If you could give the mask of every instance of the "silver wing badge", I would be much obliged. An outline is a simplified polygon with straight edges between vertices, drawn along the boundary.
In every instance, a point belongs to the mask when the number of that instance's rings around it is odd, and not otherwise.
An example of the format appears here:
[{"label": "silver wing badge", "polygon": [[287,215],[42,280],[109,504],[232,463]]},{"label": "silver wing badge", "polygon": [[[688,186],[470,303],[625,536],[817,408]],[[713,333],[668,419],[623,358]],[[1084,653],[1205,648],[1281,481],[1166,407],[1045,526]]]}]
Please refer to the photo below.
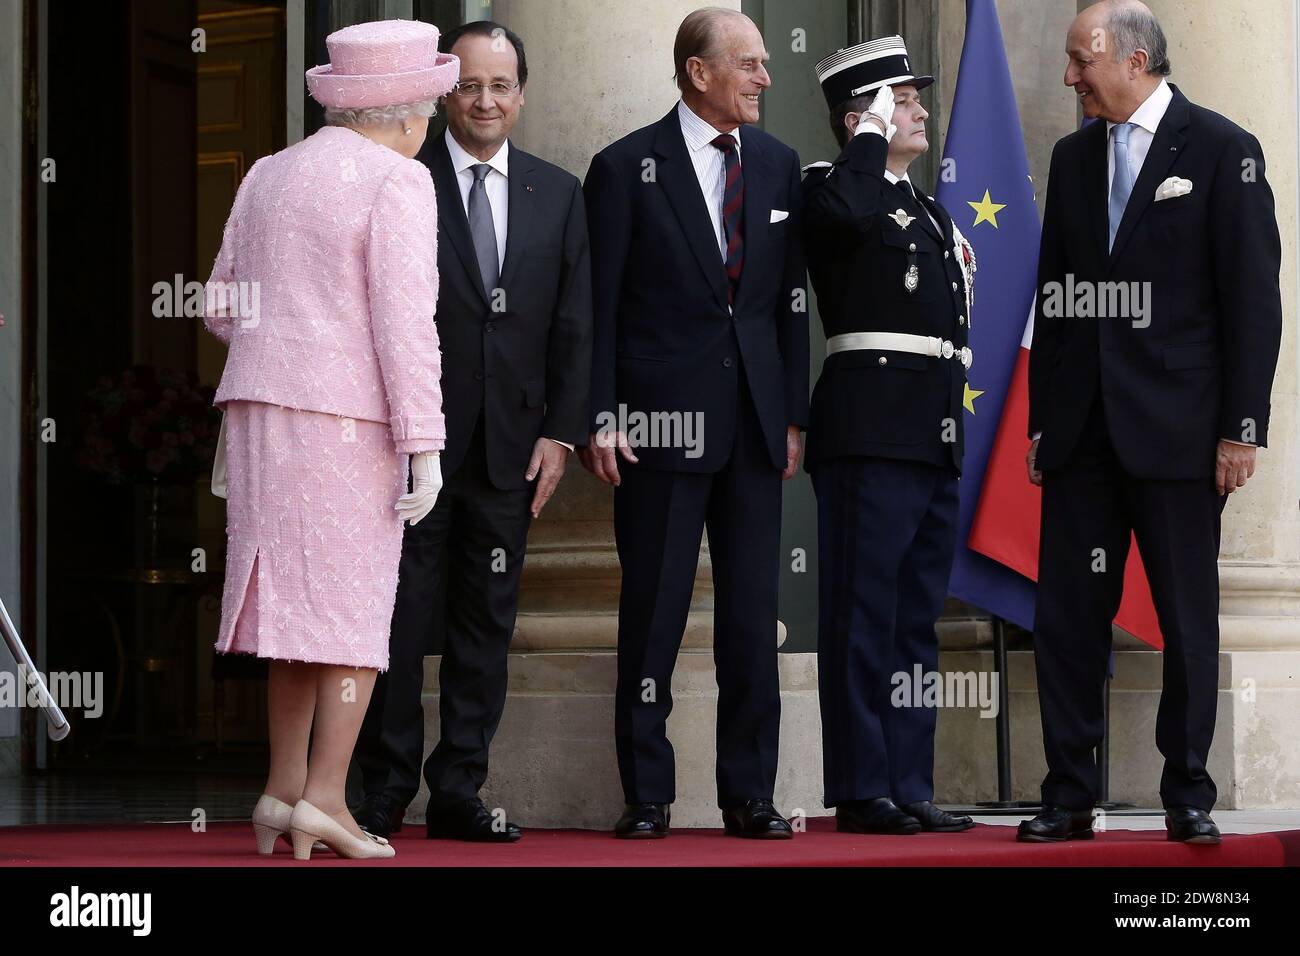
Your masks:
[{"label": "silver wing badge", "polygon": [[907,215],[903,209],[899,208],[895,213],[889,215],[889,218],[893,219],[902,229],[906,229],[917,217]]}]

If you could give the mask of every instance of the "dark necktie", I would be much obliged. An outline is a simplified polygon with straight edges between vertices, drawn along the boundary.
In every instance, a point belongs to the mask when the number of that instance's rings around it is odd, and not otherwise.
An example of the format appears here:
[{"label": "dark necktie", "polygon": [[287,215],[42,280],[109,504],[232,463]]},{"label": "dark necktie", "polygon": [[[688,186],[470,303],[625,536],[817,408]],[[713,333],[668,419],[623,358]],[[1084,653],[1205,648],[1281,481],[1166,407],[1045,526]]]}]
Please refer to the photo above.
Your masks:
[{"label": "dark necktie", "polygon": [[923,216],[922,227],[928,226],[931,233],[941,233],[937,225],[937,218],[931,214],[927,205],[916,191],[909,180],[899,179],[895,183],[921,211]]},{"label": "dark necktie", "polygon": [[468,219],[485,293],[490,297],[497,285],[499,274],[498,248],[491,205],[486,193],[484,180],[492,168],[486,164],[477,164],[471,168],[475,178],[470,191],[468,205]]},{"label": "dark necktie", "polygon": [[729,282],[729,304],[734,304],[737,287],[743,270],[744,249],[743,244],[743,210],[744,184],[735,139],[729,134],[721,134],[711,141],[712,145],[722,151],[724,159],[725,177],[722,208],[723,231],[725,239],[725,252],[724,259],[726,272]]}]

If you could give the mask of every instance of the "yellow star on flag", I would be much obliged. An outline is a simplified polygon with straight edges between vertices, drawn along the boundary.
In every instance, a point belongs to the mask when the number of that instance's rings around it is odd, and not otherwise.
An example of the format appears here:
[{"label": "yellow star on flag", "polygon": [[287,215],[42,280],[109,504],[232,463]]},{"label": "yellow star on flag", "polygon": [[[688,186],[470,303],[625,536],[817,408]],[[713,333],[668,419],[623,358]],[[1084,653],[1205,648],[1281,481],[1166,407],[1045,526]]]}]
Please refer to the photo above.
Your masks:
[{"label": "yellow star on flag", "polygon": [[964,386],[963,404],[966,410],[975,415],[974,403],[974,399],[984,394],[984,390],[973,390],[967,381]]},{"label": "yellow star on flag", "polygon": [[982,202],[966,202],[978,213],[971,228],[985,221],[992,223],[994,228],[998,228],[995,214],[1005,208],[1007,204],[999,204],[992,201],[988,190],[986,189]]}]

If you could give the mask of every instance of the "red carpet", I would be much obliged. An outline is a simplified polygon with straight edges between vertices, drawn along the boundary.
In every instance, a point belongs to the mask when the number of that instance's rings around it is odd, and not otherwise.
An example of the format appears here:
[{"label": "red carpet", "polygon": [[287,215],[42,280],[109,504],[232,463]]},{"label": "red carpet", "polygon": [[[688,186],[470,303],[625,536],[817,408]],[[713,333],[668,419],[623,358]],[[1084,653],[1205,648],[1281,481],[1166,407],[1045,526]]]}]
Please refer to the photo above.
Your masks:
[{"label": "red carpet", "polygon": [[398,854],[393,860],[359,863],[340,860],[329,852],[315,853],[310,864],[297,863],[283,840],[271,859],[256,856],[249,823],[213,823],[206,833],[193,833],[188,824],[145,824],[106,826],[33,826],[0,828],[0,866],[203,866],[472,866],[476,867],[719,866],[1016,866],[1092,867],[1133,866],[1300,866],[1300,830],[1248,835],[1226,835],[1218,847],[1189,846],[1167,842],[1163,831],[1111,830],[1090,841],[1051,845],[1017,844],[1014,827],[981,825],[963,834],[925,834],[909,837],[867,836],[835,833],[831,817],[810,819],[807,831],[788,841],[762,842],[723,837],[721,830],[675,830],[667,840],[621,841],[604,832],[573,830],[529,830],[522,841],[509,847],[425,840],[422,827],[406,828],[393,839]]}]

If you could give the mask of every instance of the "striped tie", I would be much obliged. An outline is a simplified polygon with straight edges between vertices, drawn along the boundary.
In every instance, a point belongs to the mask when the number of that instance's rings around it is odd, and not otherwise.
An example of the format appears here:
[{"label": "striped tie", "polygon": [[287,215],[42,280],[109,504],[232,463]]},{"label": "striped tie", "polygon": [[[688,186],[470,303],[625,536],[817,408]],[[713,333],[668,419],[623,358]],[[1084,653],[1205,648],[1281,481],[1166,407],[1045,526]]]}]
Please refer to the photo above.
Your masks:
[{"label": "striped tie", "polygon": [[743,239],[743,210],[744,184],[735,139],[729,134],[721,134],[711,141],[712,145],[722,151],[724,157],[725,175],[722,209],[723,230],[725,238],[725,267],[729,282],[728,304],[734,304],[737,287],[742,273],[744,256]]}]

